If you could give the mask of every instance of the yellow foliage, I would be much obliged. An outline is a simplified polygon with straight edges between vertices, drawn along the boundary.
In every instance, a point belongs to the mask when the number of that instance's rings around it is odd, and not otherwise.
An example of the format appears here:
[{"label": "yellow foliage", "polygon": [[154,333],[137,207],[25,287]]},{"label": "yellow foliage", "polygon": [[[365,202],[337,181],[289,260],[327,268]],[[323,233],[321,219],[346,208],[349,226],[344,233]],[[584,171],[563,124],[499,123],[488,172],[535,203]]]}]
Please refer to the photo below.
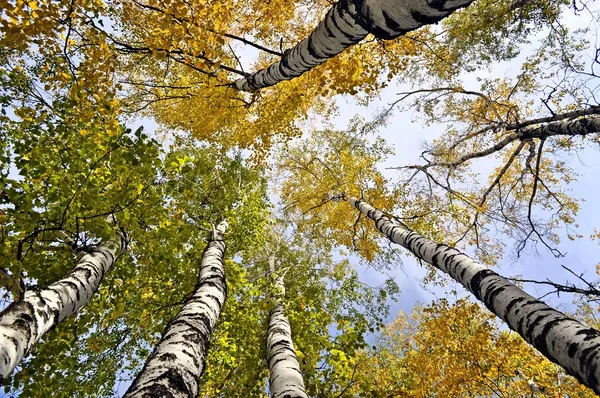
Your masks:
[{"label": "yellow foliage", "polygon": [[375,397],[428,397],[432,396],[451,397],[494,396],[517,397],[595,397],[594,393],[566,374],[561,368],[545,359],[515,333],[500,329],[499,325],[495,318],[477,305],[463,299],[452,305],[442,299],[425,308],[416,308],[409,317],[401,313],[387,329],[374,349],[362,352],[358,357],[357,381],[353,391]]},{"label": "yellow foliage", "polygon": [[377,127],[354,118],[347,131],[326,130],[313,132],[310,137],[285,147],[278,155],[278,171],[286,177],[282,182],[280,194],[288,213],[297,219],[299,228],[311,231],[315,239],[322,240],[325,245],[332,245],[330,238],[338,244],[354,250],[368,261],[373,261],[381,251],[378,242],[381,238],[380,234],[372,225],[372,221],[364,217],[346,203],[336,203],[329,200],[327,195],[345,193],[352,196],[363,197],[379,209],[391,212],[398,200],[398,193],[388,188],[389,182],[377,168],[377,164],[391,153],[379,138],[371,142],[367,134]]}]

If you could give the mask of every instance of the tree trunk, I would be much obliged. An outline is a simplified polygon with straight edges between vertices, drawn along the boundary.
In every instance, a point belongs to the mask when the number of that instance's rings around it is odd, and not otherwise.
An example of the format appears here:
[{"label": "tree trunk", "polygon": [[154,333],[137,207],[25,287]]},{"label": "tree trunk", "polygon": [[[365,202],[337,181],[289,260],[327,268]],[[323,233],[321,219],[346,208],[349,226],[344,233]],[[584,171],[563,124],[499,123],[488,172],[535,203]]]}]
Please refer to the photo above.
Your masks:
[{"label": "tree trunk", "polygon": [[312,33],[294,47],[286,51],[281,60],[264,69],[238,80],[234,83],[237,90],[254,91],[297,77],[362,40],[370,33],[380,39],[392,39],[425,25],[436,23],[458,9],[469,5],[474,0],[339,0],[328,12]]},{"label": "tree trunk", "polygon": [[209,347],[210,336],[219,317],[227,295],[224,267],[224,259],[225,245],[223,236],[228,225],[224,220],[215,229],[203,254],[201,264],[197,289],[178,314],[167,325],[160,341],[123,398],[148,397],[196,398],[199,390],[199,379],[203,372]]},{"label": "tree trunk", "polygon": [[[267,358],[270,374],[269,385],[272,398],[308,398],[305,389],[299,363],[294,350],[290,324],[285,312],[285,307],[282,302],[285,295],[284,275],[282,274],[275,278],[276,297],[275,306],[271,311],[269,317],[269,322],[267,334]],[[269,261],[271,276],[273,277],[275,272],[274,257],[270,256]]]},{"label": "tree trunk", "polygon": [[570,374],[597,393],[600,393],[600,332],[588,327],[539,301],[526,293],[506,279],[451,247],[430,240],[395,223],[381,211],[356,198],[341,195],[332,199],[346,201],[374,221],[377,228],[393,242],[403,246],[416,256],[446,273],[459,282],[485,304],[487,308],[506,322],[510,328],[516,331],[528,342],[550,360],[560,365]]},{"label": "tree trunk", "polygon": [[113,265],[117,255],[121,253],[127,246],[127,237],[121,234],[121,240],[113,241],[92,248],[79,259],[78,263],[68,276],[44,288],[35,288],[25,292],[23,300],[16,301],[7,307],[0,315],[0,379],[8,377],[21,360],[27,355],[37,341],[48,331],[68,317],[86,305],[97,290],[105,274]]},{"label": "tree trunk", "polygon": [[[557,136],[584,136],[600,132],[600,117],[594,116],[588,116],[578,119],[557,121],[537,126],[532,126],[520,128],[506,136],[492,146],[483,150],[465,154],[455,161],[443,162],[430,162],[427,167],[437,166],[450,167],[456,167],[470,160],[485,157],[494,153],[500,151],[513,142],[517,141],[524,141],[534,139],[545,139]],[[581,113],[586,112],[583,109]],[[572,115],[577,112],[571,112]]]}]

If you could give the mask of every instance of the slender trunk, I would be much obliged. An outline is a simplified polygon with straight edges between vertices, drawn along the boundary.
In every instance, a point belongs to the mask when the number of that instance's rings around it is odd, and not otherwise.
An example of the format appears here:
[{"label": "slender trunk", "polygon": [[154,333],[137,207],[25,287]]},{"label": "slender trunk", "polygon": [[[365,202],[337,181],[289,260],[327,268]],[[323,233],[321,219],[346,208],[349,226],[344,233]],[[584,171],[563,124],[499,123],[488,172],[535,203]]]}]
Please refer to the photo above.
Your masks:
[{"label": "slender trunk", "polygon": [[235,86],[238,90],[253,91],[275,85],[285,80],[290,80],[297,77],[362,40],[370,33],[380,39],[391,39],[426,25],[436,23],[458,9],[469,5],[474,0],[338,0],[310,35],[284,54],[281,60],[264,69],[236,81]]},{"label": "slender trunk", "polygon": [[178,314],[167,325],[160,341],[123,398],[144,397],[177,397],[196,398],[199,390],[199,379],[203,372],[209,347],[210,336],[220,315],[227,293],[224,269],[224,259],[225,245],[223,236],[228,224],[224,221],[216,227],[202,256],[201,265],[197,289]]},{"label": "slender trunk", "polygon": [[121,234],[121,239],[117,241],[110,241],[106,243],[92,248],[81,257],[75,267],[68,276],[46,287],[33,289],[25,292],[24,298],[9,305],[0,315],[0,380],[8,377],[14,369],[29,352],[37,341],[48,331],[68,317],[86,305],[98,288],[104,275],[113,265],[117,255],[127,247],[127,238]]},{"label": "slender trunk", "polygon": [[550,360],[560,365],[570,374],[597,393],[600,393],[600,332],[588,327],[556,310],[529,295],[506,279],[453,248],[430,240],[414,232],[409,231],[395,223],[381,211],[358,199],[341,195],[333,199],[346,201],[374,221],[377,228],[393,242],[403,246],[416,256],[446,273],[459,282],[485,304],[487,308],[506,322],[510,328],[516,331],[529,343]]},{"label": "slender trunk", "polygon": [[[274,307],[271,311],[269,317],[269,323],[267,333],[267,358],[270,374],[269,385],[272,398],[307,398],[299,363],[294,350],[290,324],[285,311],[285,307],[282,301],[285,296],[284,274],[280,274],[275,280],[276,298]],[[269,259],[270,270],[272,277],[275,275],[274,257],[272,255]]]},{"label": "slender trunk", "polygon": [[456,167],[470,160],[488,156],[493,153],[500,151],[508,145],[518,140],[523,141],[534,139],[545,139],[557,136],[584,136],[600,132],[600,117],[594,116],[588,116],[574,120],[567,120],[557,121],[537,126],[532,126],[521,128],[507,135],[492,146],[483,150],[469,153],[462,156],[455,161],[447,162],[430,162],[427,167],[437,166],[448,167]]}]

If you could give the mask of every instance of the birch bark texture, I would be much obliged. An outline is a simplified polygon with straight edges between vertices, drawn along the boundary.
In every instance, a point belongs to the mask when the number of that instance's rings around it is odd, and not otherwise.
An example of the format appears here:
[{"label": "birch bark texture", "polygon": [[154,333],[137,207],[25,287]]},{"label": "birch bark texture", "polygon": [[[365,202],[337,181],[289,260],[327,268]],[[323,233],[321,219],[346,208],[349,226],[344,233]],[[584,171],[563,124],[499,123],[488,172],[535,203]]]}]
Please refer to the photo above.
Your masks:
[{"label": "birch bark texture", "polygon": [[97,290],[104,276],[113,265],[118,254],[125,250],[129,239],[124,233],[120,233],[119,238],[88,249],[79,259],[78,263],[66,277],[46,287],[37,287],[25,292],[23,299],[10,304],[0,315],[0,379],[7,378],[40,338],[51,329],[86,305]]},{"label": "birch bark texture", "polygon": [[228,225],[224,220],[214,230],[202,257],[197,289],[175,317],[167,325],[161,339],[123,398],[161,397],[180,398],[196,398],[199,390],[199,379],[205,369],[205,363],[209,347],[210,337],[219,317],[227,295],[227,289],[224,268],[224,254],[226,246],[223,238]]},{"label": "birch bark texture", "polygon": [[[267,334],[267,361],[270,373],[269,384],[271,394],[271,398],[308,398],[306,393],[303,379],[299,363],[294,349],[291,331],[291,327],[285,311],[285,306],[283,302],[285,295],[284,273],[282,273],[274,278],[275,290],[275,304],[269,315],[269,320]],[[269,256],[269,266],[272,278],[275,274],[275,260],[273,256]]]},{"label": "birch bark texture", "polygon": [[234,82],[234,86],[239,90],[248,91],[256,91],[299,76],[324,62],[348,48],[361,41],[370,33],[379,38],[389,40],[426,25],[436,23],[460,8],[468,6],[474,0],[340,0],[334,4],[323,19],[309,36],[292,48],[285,51],[281,59],[265,69],[260,70]]},{"label": "birch bark texture", "polygon": [[455,161],[451,162],[438,162],[430,163],[427,167],[436,166],[455,167],[470,160],[487,156],[504,149],[508,145],[516,141],[522,142],[532,139],[545,139],[557,136],[584,136],[600,132],[600,117],[593,116],[570,120],[557,121],[537,126],[532,126],[515,129],[515,131],[509,134],[492,146],[483,150],[466,154]]},{"label": "birch bark texture", "polygon": [[548,359],[561,366],[571,375],[596,392],[600,394],[600,332],[588,327],[541,302],[528,294],[503,277],[485,267],[454,248],[432,241],[395,223],[384,213],[360,199],[340,195],[331,198],[335,200],[344,200],[374,221],[377,228],[393,242],[405,247],[414,255],[444,272],[460,283],[486,305],[488,309],[502,319]]}]

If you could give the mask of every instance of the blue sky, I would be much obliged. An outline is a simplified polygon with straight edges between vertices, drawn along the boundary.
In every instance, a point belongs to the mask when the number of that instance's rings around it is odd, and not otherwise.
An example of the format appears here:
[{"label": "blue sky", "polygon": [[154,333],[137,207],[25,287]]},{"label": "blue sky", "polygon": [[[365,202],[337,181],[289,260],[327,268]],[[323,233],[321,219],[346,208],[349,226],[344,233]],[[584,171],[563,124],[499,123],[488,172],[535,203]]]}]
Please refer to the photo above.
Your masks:
[{"label": "blue sky", "polygon": [[[561,264],[567,266],[578,273],[584,273],[588,280],[593,281],[597,279],[595,264],[600,263],[600,246],[589,239],[595,228],[600,228],[600,213],[594,199],[600,195],[600,159],[597,148],[588,148],[569,160],[567,165],[573,168],[578,177],[571,187],[571,196],[588,199],[581,206],[577,221],[580,226],[578,230],[584,237],[573,242],[564,237],[558,249],[567,254],[563,258],[557,259],[546,249],[540,245],[537,252],[528,252],[516,261],[511,260],[512,242],[507,242],[507,254],[494,270],[505,276],[513,276],[519,274],[524,278],[541,280],[549,278],[556,282],[576,282],[574,277],[561,268]],[[393,277],[400,287],[401,293],[397,302],[390,301],[391,309],[390,322],[399,311],[410,312],[416,303],[427,304],[437,297],[443,297],[446,291],[456,289],[461,297],[468,295],[464,288],[450,281],[447,287],[421,286],[425,271],[412,257],[405,255],[401,266],[382,272],[365,266],[359,262],[357,258],[352,258],[359,270],[360,280],[372,286],[380,286],[389,276]],[[422,149],[422,144],[440,134],[442,130],[441,126],[426,126],[412,121],[418,119],[418,115],[411,112],[395,111],[388,124],[378,132],[395,150],[395,155],[380,167],[405,165],[418,162],[417,158]],[[334,121],[335,128],[344,129],[349,120],[357,114],[361,115],[367,120],[372,119],[377,110],[396,100],[398,92],[406,91],[407,87],[393,86],[384,90],[379,98],[366,107],[359,106],[352,97],[338,97],[337,102],[339,114]],[[515,73],[520,66],[521,57],[513,62],[497,65],[493,70],[478,72],[479,76],[502,76]],[[556,308],[567,311],[573,310],[572,295],[553,295],[544,299]],[[257,56],[253,49],[247,48],[239,48],[239,56],[247,63]],[[526,285],[526,291],[535,296],[540,296],[546,293],[547,289],[538,286]],[[154,131],[157,125],[147,120],[137,120],[133,126],[143,124],[147,131]],[[565,23],[573,27],[582,25],[581,19],[569,17]],[[465,76],[465,82],[476,88],[475,75]],[[387,176],[393,177],[396,172],[386,171]],[[481,172],[489,169],[483,162]],[[126,384],[119,389],[123,392]]]},{"label": "blue sky", "polygon": [[[589,240],[595,228],[600,228],[600,212],[594,200],[600,193],[599,175],[600,171],[600,159],[597,146],[588,148],[567,160],[567,166],[571,167],[577,177],[577,181],[569,185],[572,197],[585,199],[576,221],[579,225],[577,231],[584,237],[571,242],[563,232],[558,249],[566,255],[558,259],[540,243],[536,250],[526,252],[518,260],[514,260],[513,242],[506,241],[506,254],[493,270],[505,276],[519,276],[524,279],[544,280],[548,278],[555,282],[578,282],[575,277],[563,269],[562,264],[579,274],[583,273],[588,281],[597,281],[596,264],[600,263],[600,242]],[[381,167],[385,174],[393,179],[397,172],[384,168],[411,164],[421,164],[418,158],[423,149],[422,144],[436,137],[444,130],[442,125],[426,126],[418,121],[420,116],[412,111],[396,111],[386,126],[377,133],[395,149],[395,155],[389,158]],[[398,302],[390,301],[391,309],[390,321],[399,311],[410,312],[416,303],[426,304],[439,297],[444,297],[445,292],[456,289],[461,297],[470,295],[463,287],[447,278],[449,285],[444,288],[421,285],[426,271],[411,257],[403,255],[403,265],[386,273],[395,279],[402,291]],[[335,128],[343,129],[354,115],[361,115],[367,120],[372,119],[376,111],[397,100],[399,92],[410,91],[410,87],[397,85],[386,88],[379,98],[366,108],[358,105],[352,97],[342,97],[337,100],[339,114],[334,122]],[[542,32],[532,39],[532,43],[523,50],[521,55],[511,62],[495,64],[493,68],[462,76],[465,88],[478,90],[479,86],[476,77],[504,77],[517,75],[523,61],[533,50],[546,33]],[[355,260],[363,282],[376,286],[380,285],[388,276],[364,265]],[[551,295],[544,298],[547,303],[564,311],[574,311],[573,295],[563,294],[559,296]],[[588,15],[576,16],[567,10],[563,23],[572,30],[592,24]],[[482,178],[486,179],[492,161],[485,159],[473,163],[473,170],[481,173]],[[549,291],[544,286],[527,284],[524,289],[533,296],[540,297]],[[588,35],[591,43],[597,42],[597,33],[593,27]]]},{"label": "blue sky", "polygon": [[[506,257],[493,269],[505,276],[520,276],[525,279],[543,280],[549,278],[556,282],[577,282],[574,277],[561,268],[561,263],[578,273],[584,273],[588,280],[596,281],[595,267],[600,261],[600,247],[597,242],[590,241],[589,237],[600,224],[600,217],[593,200],[600,192],[597,176],[600,172],[600,159],[597,148],[588,148],[566,162],[579,177],[570,187],[572,196],[578,198],[588,198],[582,205],[576,222],[581,226],[577,231],[585,237],[575,241],[568,240],[565,234],[558,248],[567,255],[557,260],[543,245],[538,245],[538,250],[525,252],[516,262],[513,258],[513,242],[506,241]],[[361,264],[357,257],[353,258],[362,281],[372,286],[379,286],[391,275],[401,288],[398,302],[391,301],[390,322],[399,311],[410,312],[416,303],[427,304],[437,297],[444,297],[446,291],[457,290],[460,297],[469,295],[464,288],[448,279],[449,285],[443,288],[421,285],[426,272],[411,256],[403,255],[403,265],[387,271],[381,272]],[[385,174],[393,179],[396,174],[385,167],[418,163],[418,157],[422,150],[422,144],[436,137],[444,130],[442,125],[425,126],[417,121],[420,116],[412,111],[402,111],[396,110],[386,126],[378,132],[395,151],[395,155],[389,158],[381,167]],[[408,91],[410,86],[392,85],[381,92],[380,96],[366,107],[358,105],[353,96],[340,96],[335,99],[339,115],[332,121],[335,128],[344,129],[354,115],[361,115],[366,120],[371,120],[377,112],[396,100],[399,92]],[[515,76],[519,71],[525,56],[531,53],[546,33],[542,32],[532,39],[532,43],[524,48],[521,55],[511,62],[496,64],[492,68],[461,76],[466,88],[479,89],[478,77],[496,77]],[[256,59],[258,52],[250,46],[238,45],[233,47],[246,70],[252,70],[252,61]],[[572,304],[573,297],[565,294],[548,296],[544,300],[554,307],[567,311],[575,310]],[[586,15],[576,16],[570,12],[565,12],[564,25],[573,29],[589,25],[590,20]],[[492,161],[485,159],[478,162],[474,170],[482,173],[482,178],[486,178]],[[537,285],[527,285],[524,290],[537,297],[544,295],[549,290]],[[138,120],[134,125],[144,124],[146,131],[154,131],[157,125],[151,120]],[[589,39],[595,41],[596,33],[593,29]]]}]

